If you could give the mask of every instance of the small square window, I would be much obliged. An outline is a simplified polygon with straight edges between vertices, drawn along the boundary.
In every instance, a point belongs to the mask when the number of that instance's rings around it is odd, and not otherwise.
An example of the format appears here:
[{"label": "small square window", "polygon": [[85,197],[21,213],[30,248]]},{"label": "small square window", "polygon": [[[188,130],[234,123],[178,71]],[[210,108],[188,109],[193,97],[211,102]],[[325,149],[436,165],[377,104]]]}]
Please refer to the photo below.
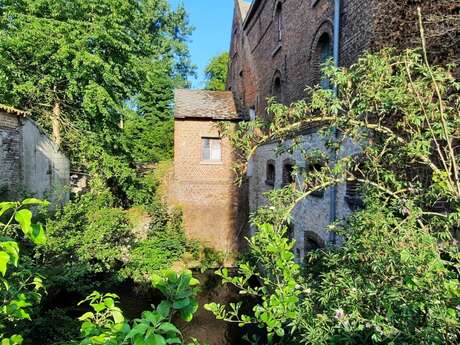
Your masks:
[{"label": "small square window", "polygon": [[222,157],[221,152],[221,139],[217,138],[202,138],[202,160],[205,161],[217,161],[217,162],[221,161]]}]

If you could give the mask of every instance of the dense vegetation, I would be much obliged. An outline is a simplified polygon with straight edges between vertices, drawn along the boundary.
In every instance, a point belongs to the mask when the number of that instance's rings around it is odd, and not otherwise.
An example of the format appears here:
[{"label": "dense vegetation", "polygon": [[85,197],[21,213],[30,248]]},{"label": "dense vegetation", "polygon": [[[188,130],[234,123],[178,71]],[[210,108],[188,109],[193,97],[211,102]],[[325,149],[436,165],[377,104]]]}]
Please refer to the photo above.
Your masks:
[{"label": "dense vegetation", "polygon": [[[172,271],[165,271],[163,275],[156,275],[152,277],[153,286],[163,294],[164,300],[151,310],[143,312],[142,317],[131,322],[125,320],[122,310],[117,306],[118,296],[111,293],[102,294],[94,291],[78,304],[89,305],[91,311],[86,312],[78,319],[81,323],[80,334],[73,339],[57,339],[58,344],[78,344],[83,345],[108,344],[134,344],[138,345],[159,344],[183,344],[184,340],[180,331],[172,322],[174,315],[178,314],[185,321],[190,322],[198,307],[195,297],[198,290],[197,286],[199,282],[193,278],[189,270],[179,275]],[[1,237],[0,242],[0,277],[1,283],[0,294],[1,298],[0,311],[0,335],[3,345],[19,345],[23,343],[25,337],[16,333],[20,326],[21,321],[31,322],[34,307],[38,305],[44,292],[43,287],[43,277],[35,273],[27,264],[22,263],[20,243],[12,237]],[[46,206],[48,203],[35,199],[27,199],[20,203],[6,202],[0,204],[0,216],[6,217],[6,223],[0,222],[2,233],[13,235],[21,233],[20,239],[24,238],[36,245],[42,245],[46,243],[47,237],[41,224],[32,222],[32,212],[27,208],[39,205]],[[44,341],[43,337],[38,340]]]},{"label": "dense vegetation", "polygon": [[[74,340],[78,333],[74,315],[81,309],[72,301],[82,299],[97,288],[107,292],[131,281],[141,290],[153,290],[150,280],[153,273],[170,267],[184,258],[195,263],[199,261],[199,244],[185,239],[180,210],[171,210],[165,205],[159,186],[170,165],[166,161],[172,158],[173,135],[172,100],[174,87],[188,87],[187,77],[195,71],[190,62],[187,41],[191,31],[183,5],[173,10],[166,0],[40,0],[6,1],[0,3],[0,97],[3,103],[28,111],[31,115],[71,159],[72,170],[84,174],[89,181],[86,189],[73,196],[70,202],[50,213],[44,205],[35,205],[34,212],[47,230],[47,242],[34,247],[24,242],[21,259],[24,265],[17,268],[22,276],[31,271],[39,277],[46,277],[46,294],[42,294],[42,303],[27,303],[33,322],[18,322],[16,328],[28,343],[49,344]],[[112,324],[112,310],[97,310],[93,321],[100,327],[103,319]],[[23,241],[10,226],[2,225],[2,236],[7,235],[19,244]],[[138,166],[149,162],[150,171],[139,171]],[[113,299],[111,295],[92,295],[94,299]],[[19,210],[27,205],[16,205]],[[87,336],[96,332],[91,329]]]},{"label": "dense vegetation", "polygon": [[[252,325],[265,330],[265,335],[254,338],[254,343],[299,344],[457,344],[460,340],[460,268],[457,233],[460,222],[459,134],[460,84],[455,80],[449,67],[430,67],[425,49],[397,54],[389,49],[376,54],[365,54],[351,69],[326,67],[324,71],[339,91],[337,97],[333,90],[312,89],[309,100],[302,100],[290,106],[272,103],[269,108],[274,120],[269,124],[259,120],[241,124],[239,131],[229,135],[241,155],[239,171],[243,173],[254,150],[268,141],[278,140],[280,153],[298,151],[308,160],[326,159],[327,163],[319,170],[295,171],[301,182],[268,193],[269,204],[253,214],[252,223],[259,230],[250,241],[250,259],[239,264],[237,275],[232,275],[225,269],[218,272],[224,283],[235,285],[243,295],[254,296],[254,306],[245,308],[241,302],[227,306],[212,303],[207,306],[218,318],[248,326]],[[364,206],[345,221],[331,225],[330,229],[343,241],[342,245],[309,252],[302,266],[297,263],[292,250],[294,244],[286,235],[291,212],[299,202],[314,192],[347,182],[359,183]],[[330,152],[320,152],[302,147],[301,140],[290,139],[298,130],[318,123],[323,124],[321,132]],[[341,150],[346,143],[360,146],[360,153],[351,157]]]}]

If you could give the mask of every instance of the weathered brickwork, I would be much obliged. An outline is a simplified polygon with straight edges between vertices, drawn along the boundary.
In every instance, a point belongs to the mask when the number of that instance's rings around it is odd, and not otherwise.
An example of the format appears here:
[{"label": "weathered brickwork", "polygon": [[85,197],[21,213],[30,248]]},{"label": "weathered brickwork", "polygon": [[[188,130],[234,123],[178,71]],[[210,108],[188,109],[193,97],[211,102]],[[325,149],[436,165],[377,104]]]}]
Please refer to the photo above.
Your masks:
[{"label": "weathered brickwork", "polygon": [[[238,109],[244,114],[249,115],[250,109],[255,109],[258,117],[267,118],[266,109],[268,97],[274,96],[282,103],[289,104],[307,96],[306,88],[314,86],[322,82],[320,65],[333,55],[333,28],[334,0],[256,0],[252,2],[252,8],[245,17],[240,9],[242,1],[238,0],[235,7],[228,87],[234,94]],[[339,244],[341,239],[334,239],[327,229],[331,221],[331,202],[335,204],[337,219],[344,219],[351,211],[352,207],[346,200],[346,186],[338,186],[335,200],[332,199],[332,190],[328,189],[299,203],[293,211],[291,228],[293,237],[296,241],[296,252],[300,260],[311,246],[323,246],[332,241]],[[357,59],[362,52],[374,46],[374,17],[377,13],[376,0],[343,0],[341,11],[340,64],[348,67]],[[277,142],[261,147],[253,158],[251,173],[249,179],[249,207],[252,212],[267,203],[263,193],[273,188],[282,188],[286,162],[293,164],[302,169],[308,169],[309,164],[298,151],[292,155],[286,154],[280,155],[276,153]],[[324,141],[314,130],[300,137],[304,149],[319,149],[327,153]],[[275,165],[275,179],[274,184],[267,182],[268,162]],[[341,155],[353,154],[358,150],[356,146],[349,143],[342,148]]]},{"label": "weathered brickwork", "polygon": [[176,119],[175,126],[174,179],[170,203],[179,205],[182,209],[184,214],[185,229],[189,237],[198,240],[204,244],[227,254],[227,260],[230,260],[231,255],[238,250],[238,232],[242,224],[238,207],[239,201],[239,192],[234,183],[234,176],[232,172],[233,156],[231,144],[224,137],[221,141],[221,160],[217,162],[212,162],[203,160],[202,143],[203,138],[222,138],[216,127],[216,122],[211,119]]},{"label": "weathered brickwork", "polygon": [[22,134],[18,117],[15,115],[11,115],[0,111],[0,199],[4,199],[14,197],[17,191],[19,190],[22,179],[21,159],[22,151]]},{"label": "weathered brickwork", "polygon": [[[244,19],[237,1],[233,22],[228,88],[233,91],[239,110],[247,114],[250,108],[256,109],[258,116],[264,116],[268,97],[277,96],[278,100],[287,104],[306,96],[305,88],[320,83],[320,74],[321,54],[319,47],[326,41],[329,46],[329,55],[332,55],[333,21],[333,0],[267,0],[253,2],[253,8]],[[374,0],[344,0],[342,8],[341,65],[350,65],[366,49],[371,47],[373,40],[373,28]],[[281,83],[281,92],[278,96],[274,91],[274,81],[279,75]],[[277,18],[277,10],[281,8],[281,22]],[[278,31],[279,23],[281,23],[281,40]]]}]

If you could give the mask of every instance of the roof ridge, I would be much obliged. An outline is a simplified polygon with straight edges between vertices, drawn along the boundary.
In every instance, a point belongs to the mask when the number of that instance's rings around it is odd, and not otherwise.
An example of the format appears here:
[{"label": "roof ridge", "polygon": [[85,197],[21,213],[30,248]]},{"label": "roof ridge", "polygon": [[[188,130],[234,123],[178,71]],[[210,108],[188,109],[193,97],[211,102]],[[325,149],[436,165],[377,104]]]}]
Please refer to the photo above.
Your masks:
[{"label": "roof ridge", "polygon": [[7,105],[0,103],[0,110],[1,110],[7,113],[12,114],[19,116],[25,116],[23,117],[30,115],[30,112],[26,111],[23,111]]}]

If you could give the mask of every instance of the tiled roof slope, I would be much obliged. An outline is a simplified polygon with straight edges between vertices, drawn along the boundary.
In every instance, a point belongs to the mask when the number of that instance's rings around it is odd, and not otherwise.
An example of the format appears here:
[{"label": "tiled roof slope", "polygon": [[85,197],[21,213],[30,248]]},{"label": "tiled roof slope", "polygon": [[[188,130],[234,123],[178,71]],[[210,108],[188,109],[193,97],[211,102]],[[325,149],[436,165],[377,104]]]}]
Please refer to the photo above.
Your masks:
[{"label": "tiled roof slope", "polygon": [[240,117],[237,113],[233,96],[232,91],[209,91],[203,90],[175,89],[175,118],[203,118],[221,120],[233,120],[240,119]]}]

